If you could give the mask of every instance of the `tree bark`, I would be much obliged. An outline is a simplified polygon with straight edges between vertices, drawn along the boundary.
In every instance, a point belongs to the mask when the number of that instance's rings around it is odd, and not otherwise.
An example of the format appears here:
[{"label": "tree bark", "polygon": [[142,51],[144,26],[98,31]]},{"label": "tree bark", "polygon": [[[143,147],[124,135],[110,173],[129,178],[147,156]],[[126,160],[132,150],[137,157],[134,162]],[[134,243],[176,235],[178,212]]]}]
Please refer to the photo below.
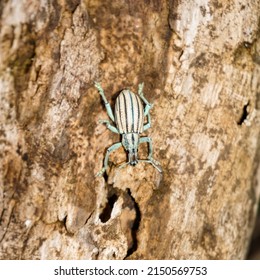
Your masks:
[{"label": "tree bark", "polygon": [[[259,0],[223,1],[219,0],[179,1],[135,1],[127,0],[109,1],[87,0],[19,1],[8,0],[0,2],[0,111],[0,169],[0,218],[0,259],[243,259],[246,255],[255,221],[260,191],[259,146],[260,71]],[[123,147],[111,155],[108,174],[100,179],[94,176],[101,168],[106,148],[121,139],[97,121],[107,117],[102,101],[93,85],[95,80],[101,83],[112,106],[119,91],[126,87],[137,93],[137,84],[144,81],[144,95],[154,106],[152,110],[152,128],[146,132],[153,139],[154,157],[164,167],[162,176],[151,165],[143,163],[119,169],[118,164],[127,160]],[[147,146],[140,145],[140,158],[146,158]]]}]

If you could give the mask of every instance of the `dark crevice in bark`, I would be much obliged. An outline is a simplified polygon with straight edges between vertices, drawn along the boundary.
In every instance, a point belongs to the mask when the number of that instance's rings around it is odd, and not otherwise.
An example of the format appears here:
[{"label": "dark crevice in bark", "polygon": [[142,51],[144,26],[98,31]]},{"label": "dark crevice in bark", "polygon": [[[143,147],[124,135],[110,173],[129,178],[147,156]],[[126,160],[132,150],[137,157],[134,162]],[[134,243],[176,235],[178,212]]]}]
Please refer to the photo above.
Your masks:
[{"label": "dark crevice in bark", "polygon": [[81,0],[66,0],[66,6],[71,13],[73,14],[78,7],[81,3]]},{"label": "dark crevice in bark", "polygon": [[68,231],[66,226],[67,216],[67,214],[62,221],[62,223],[63,223],[66,230],[67,231]]},{"label": "dark crevice in bark", "polygon": [[108,176],[106,172],[105,172],[103,176],[106,183],[107,181],[108,183]]},{"label": "dark crevice in bark", "polygon": [[85,226],[87,224],[94,212],[93,210],[87,218],[84,224]]},{"label": "dark crevice in bark", "polygon": [[0,244],[4,239],[7,232],[8,232],[9,226],[11,222],[11,217],[13,213],[14,205],[11,209],[10,215],[9,213],[7,219],[8,219],[3,228],[3,232],[4,233],[0,232],[1,235],[0,238]]},{"label": "dark crevice in bark", "polygon": [[141,212],[138,204],[132,195],[130,189],[127,189],[127,192],[129,196],[132,200],[134,204],[134,207],[136,212],[136,216],[135,220],[133,224],[132,231],[132,246],[128,249],[127,254],[125,258],[129,257],[131,255],[136,251],[138,247],[137,232],[138,231],[141,219]]},{"label": "dark crevice in bark", "polygon": [[258,213],[254,229],[252,236],[252,239],[249,247],[248,250],[246,259],[252,260],[253,259],[258,259],[260,255],[259,253],[260,251],[260,203],[258,206]]},{"label": "dark crevice in bark", "polygon": [[260,203],[258,199],[256,190],[258,185],[259,185],[258,174],[259,163],[260,153],[260,138],[258,138],[257,149],[254,160],[254,169],[253,174],[254,174],[251,181],[251,186],[252,184],[253,188],[251,188],[252,192],[252,200],[253,204],[256,204],[258,200],[258,208],[256,217],[255,218],[253,207],[250,213],[250,225],[254,224],[254,227],[251,238],[247,253],[246,259],[253,260],[260,259]]},{"label": "dark crevice in bark", "polygon": [[249,105],[249,101],[245,106],[244,104],[243,111],[239,120],[237,123],[238,125],[242,125],[242,124],[246,119],[248,115],[248,113],[247,109]]},{"label": "dark crevice in bark", "polygon": [[116,194],[112,194],[109,198],[108,196],[108,200],[106,205],[99,217],[101,221],[101,222],[105,223],[106,222],[110,219],[112,210],[114,205],[118,198],[118,195]]}]

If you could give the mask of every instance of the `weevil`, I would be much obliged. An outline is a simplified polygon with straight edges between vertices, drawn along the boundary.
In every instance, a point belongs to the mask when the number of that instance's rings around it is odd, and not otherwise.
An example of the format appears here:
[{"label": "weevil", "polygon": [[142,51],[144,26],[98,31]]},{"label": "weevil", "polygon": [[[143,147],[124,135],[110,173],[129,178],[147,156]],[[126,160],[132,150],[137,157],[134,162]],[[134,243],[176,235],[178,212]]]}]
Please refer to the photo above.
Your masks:
[{"label": "weevil", "polygon": [[[105,104],[106,110],[109,117],[113,123],[112,125],[109,120],[101,120],[98,122],[106,124],[107,128],[114,133],[121,134],[122,138],[121,142],[115,143],[107,149],[104,161],[103,168],[95,176],[101,176],[107,171],[109,155],[114,151],[122,146],[123,146],[128,153],[128,162],[121,164],[119,168],[129,164],[134,167],[139,162],[146,162],[152,164],[159,172],[163,172],[159,163],[152,158],[153,151],[151,138],[145,136],[141,137],[140,135],[149,128],[151,127],[151,121],[150,110],[153,106],[145,99],[143,92],[143,83],[139,84],[138,89],[138,95],[127,89],[122,90],[116,99],[114,114],[109,103],[106,98],[104,91],[99,83],[95,81],[95,86],[98,90]],[[140,143],[148,143],[149,146],[148,159],[138,159],[138,148]],[[148,122],[144,124],[146,116]]]}]

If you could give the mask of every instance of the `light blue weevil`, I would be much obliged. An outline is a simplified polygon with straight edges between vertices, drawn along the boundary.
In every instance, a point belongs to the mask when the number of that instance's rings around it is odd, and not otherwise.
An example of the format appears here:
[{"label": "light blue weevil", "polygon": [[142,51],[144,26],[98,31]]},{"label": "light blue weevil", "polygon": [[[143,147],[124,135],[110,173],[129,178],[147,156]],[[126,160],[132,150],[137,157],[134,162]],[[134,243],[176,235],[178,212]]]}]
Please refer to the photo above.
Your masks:
[{"label": "light blue weevil", "polygon": [[[98,172],[96,176],[101,176],[107,170],[109,156],[111,152],[123,146],[128,153],[128,161],[120,166],[120,168],[128,164],[135,166],[139,162],[146,162],[152,164],[160,173],[162,170],[159,163],[152,158],[152,140],[148,137],[140,137],[141,133],[151,127],[151,123],[150,110],[153,106],[146,99],[143,94],[143,83],[138,86],[138,95],[135,94],[128,89],[122,90],[116,100],[115,107],[115,117],[112,111],[111,107],[106,98],[103,89],[99,83],[95,82],[95,86],[98,90],[105,104],[106,110],[109,117],[114,122],[115,126],[110,124],[109,120],[100,120],[100,123],[106,124],[107,128],[113,132],[122,135],[122,141],[114,144],[108,148],[105,156],[103,168]],[[149,144],[149,150],[148,159],[144,160],[138,159],[138,145],[146,142]],[[144,125],[144,119],[147,115],[147,123]],[[143,103],[146,105],[144,109]]]}]

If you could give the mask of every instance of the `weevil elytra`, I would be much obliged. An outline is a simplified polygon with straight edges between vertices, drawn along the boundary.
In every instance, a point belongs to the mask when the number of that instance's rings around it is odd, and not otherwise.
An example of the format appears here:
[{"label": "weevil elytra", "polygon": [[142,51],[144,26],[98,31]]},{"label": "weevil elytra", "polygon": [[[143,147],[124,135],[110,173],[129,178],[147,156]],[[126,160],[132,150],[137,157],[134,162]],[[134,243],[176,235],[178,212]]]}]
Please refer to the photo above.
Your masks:
[{"label": "weevil elytra", "polygon": [[[100,120],[100,123],[106,124],[107,128],[113,132],[122,135],[122,139],[121,142],[116,143],[107,149],[104,161],[103,168],[98,172],[96,176],[102,176],[108,166],[108,161],[110,153],[123,146],[128,153],[128,161],[120,166],[120,168],[128,164],[135,166],[139,162],[146,162],[151,164],[160,172],[162,172],[160,164],[152,158],[153,149],[152,148],[152,142],[151,138],[146,136],[140,137],[142,133],[151,127],[151,123],[150,110],[153,106],[145,99],[143,92],[143,83],[138,86],[138,95],[135,94],[128,89],[122,90],[116,99],[115,108],[115,113],[114,115],[110,105],[105,96],[104,91],[99,83],[95,81],[95,86],[98,90],[105,104],[107,114],[114,124],[113,126],[109,120]],[[148,143],[149,147],[148,159],[138,159],[138,148],[140,143]],[[146,116],[148,122],[144,124]]]}]

